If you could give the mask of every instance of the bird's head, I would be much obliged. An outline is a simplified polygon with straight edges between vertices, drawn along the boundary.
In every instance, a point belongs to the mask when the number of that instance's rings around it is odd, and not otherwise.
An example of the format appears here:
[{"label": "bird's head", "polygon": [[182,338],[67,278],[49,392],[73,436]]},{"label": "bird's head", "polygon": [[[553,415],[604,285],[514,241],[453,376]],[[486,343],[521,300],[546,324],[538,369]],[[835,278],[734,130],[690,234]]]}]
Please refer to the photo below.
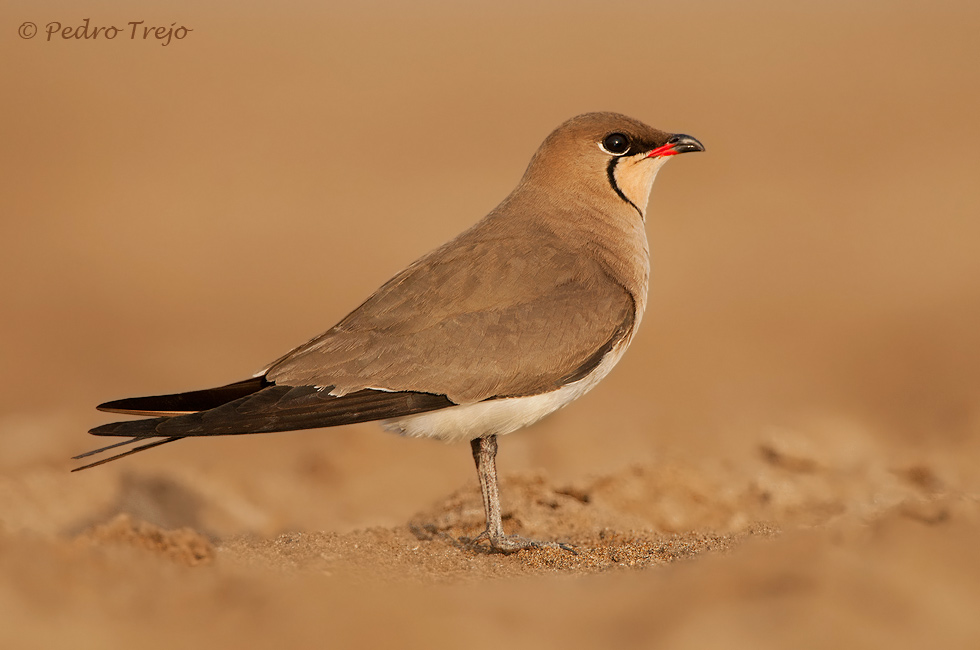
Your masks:
[{"label": "bird's head", "polygon": [[661,166],[674,155],[704,150],[704,146],[692,136],[671,133],[652,128],[637,120],[617,113],[601,112],[580,115],[562,124],[549,135],[532,159],[525,176],[525,182],[539,182],[568,191],[584,189],[607,200],[630,206],[644,217],[653,182]]}]

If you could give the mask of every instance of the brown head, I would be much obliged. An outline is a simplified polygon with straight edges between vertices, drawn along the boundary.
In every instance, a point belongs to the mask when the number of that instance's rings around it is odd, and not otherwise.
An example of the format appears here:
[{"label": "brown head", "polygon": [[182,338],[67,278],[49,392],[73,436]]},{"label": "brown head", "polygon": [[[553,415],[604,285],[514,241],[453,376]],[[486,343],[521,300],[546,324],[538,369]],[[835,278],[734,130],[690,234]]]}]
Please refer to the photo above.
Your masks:
[{"label": "brown head", "polygon": [[580,115],[563,123],[548,136],[532,158],[521,185],[554,188],[563,193],[583,190],[602,201],[629,206],[644,217],[653,182],[661,166],[674,154],[705,150],[703,145],[694,137],[658,130],[625,115],[609,112],[597,112]]}]

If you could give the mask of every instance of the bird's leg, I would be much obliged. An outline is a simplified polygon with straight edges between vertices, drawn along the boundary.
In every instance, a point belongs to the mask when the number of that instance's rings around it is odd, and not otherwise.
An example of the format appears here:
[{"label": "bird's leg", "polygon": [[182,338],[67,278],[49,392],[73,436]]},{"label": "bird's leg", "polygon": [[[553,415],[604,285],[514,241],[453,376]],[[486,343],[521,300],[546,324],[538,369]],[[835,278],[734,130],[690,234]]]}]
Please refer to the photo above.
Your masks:
[{"label": "bird's leg", "polygon": [[495,463],[497,448],[496,435],[472,439],[471,446],[480,482],[487,524],[486,528],[474,541],[488,540],[492,550],[504,553],[510,553],[529,548],[557,547],[574,552],[572,548],[566,545],[548,542],[539,542],[514,535],[505,535],[503,530]]},{"label": "bird's leg", "polygon": [[497,442],[495,434],[487,437],[477,438],[471,441],[471,447],[480,483],[487,525],[485,530],[477,539],[487,538],[492,546],[496,546],[495,541],[506,537],[503,531],[495,463],[495,458],[497,451]]}]

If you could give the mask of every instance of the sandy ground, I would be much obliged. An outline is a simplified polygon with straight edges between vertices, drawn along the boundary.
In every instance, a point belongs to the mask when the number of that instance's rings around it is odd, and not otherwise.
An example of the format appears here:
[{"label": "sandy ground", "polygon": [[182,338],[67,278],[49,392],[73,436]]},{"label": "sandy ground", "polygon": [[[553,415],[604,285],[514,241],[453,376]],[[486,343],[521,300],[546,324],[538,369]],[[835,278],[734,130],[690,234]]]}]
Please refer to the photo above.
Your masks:
[{"label": "sandy ground", "polygon": [[[168,2],[140,9],[114,0],[86,4],[14,1],[0,7],[0,242],[0,363],[0,647],[494,647],[823,648],[980,647],[980,169],[980,12],[974,2],[824,3],[807,9],[766,2],[692,4],[686,7],[597,3],[473,6],[371,2],[357,9],[295,2],[269,7]],[[112,419],[92,407],[107,399],[205,387],[242,378],[335,322],[398,269],[479,218],[510,191],[540,140],[559,122],[587,110],[619,110],[662,128],[696,135],[709,150],[671,162],[653,189],[648,228],[655,263],[649,309],[631,351],[601,386],[569,408],[499,443],[503,509],[507,531],[572,544],[578,553],[549,549],[494,556],[459,541],[479,533],[483,516],[469,448],[395,437],[369,425],[240,439],[187,441],[76,475],[68,458],[93,446],[86,429]],[[166,45],[141,38],[46,40],[47,23],[80,24],[186,26],[194,30]],[[32,40],[17,35],[25,20],[40,27]]]}]

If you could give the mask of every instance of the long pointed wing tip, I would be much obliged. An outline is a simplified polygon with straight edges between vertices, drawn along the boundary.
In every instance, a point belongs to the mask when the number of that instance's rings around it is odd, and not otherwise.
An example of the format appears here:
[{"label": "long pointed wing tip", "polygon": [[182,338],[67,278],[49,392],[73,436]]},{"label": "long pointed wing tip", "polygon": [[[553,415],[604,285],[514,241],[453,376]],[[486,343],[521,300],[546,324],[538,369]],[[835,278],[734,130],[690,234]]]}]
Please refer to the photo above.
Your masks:
[{"label": "long pointed wing tip", "polygon": [[[157,439],[124,452],[72,469],[72,473],[97,466],[155,447],[181,439],[178,437],[168,437]],[[126,441],[121,442],[88,452],[82,454],[73,458],[74,461],[85,457],[104,452],[117,447],[138,442],[146,439],[137,437]]]},{"label": "long pointed wing tip", "polygon": [[109,462],[119,457],[120,456],[113,456],[111,457],[92,462],[82,466],[71,469],[69,473],[73,473],[92,468]]},{"label": "long pointed wing tip", "polygon": [[142,410],[129,408],[113,407],[114,402],[97,405],[96,409],[102,412],[125,415],[153,417],[170,417],[191,414],[199,411],[189,410],[180,411],[174,410]]}]

